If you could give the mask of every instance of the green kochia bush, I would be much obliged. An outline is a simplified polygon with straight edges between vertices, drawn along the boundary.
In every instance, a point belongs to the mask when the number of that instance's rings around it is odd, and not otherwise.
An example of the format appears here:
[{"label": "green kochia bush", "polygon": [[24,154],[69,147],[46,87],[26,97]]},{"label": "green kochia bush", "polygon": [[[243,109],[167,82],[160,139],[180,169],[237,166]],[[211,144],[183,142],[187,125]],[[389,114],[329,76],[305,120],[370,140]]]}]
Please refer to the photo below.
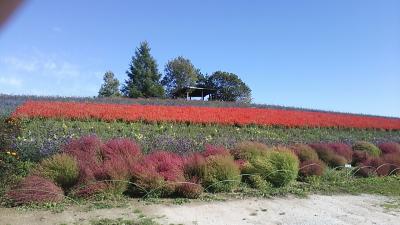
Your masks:
[{"label": "green kochia bush", "polygon": [[267,180],[277,187],[285,186],[296,179],[298,174],[299,166],[298,168],[299,163],[297,157],[293,153],[286,149],[282,149],[278,148],[280,149],[275,149],[269,152],[266,156],[266,158],[271,165],[270,170],[266,175]]},{"label": "green kochia bush", "polygon": [[297,176],[299,167],[299,161],[295,154],[288,149],[284,148],[280,148],[268,149],[265,145],[254,143],[245,143],[240,145],[233,151],[236,159],[244,160],[248,161],[243,166],[242,172],[244,176],[245,181],[249,182],[254,187],[264,187],[269,186],[262,183],[259,178],[262,177],[266,181],[277,187],[284,186],[295,180]]},{"label": "green kochia bush", "polygon": [[56,183],[63,188],[67,189],[71,187],[77,183],[79,176],[79,167],[77,161],[73,157],[64,153],[62,154],[57,154],[49,158],[42,161],[38,167],[36,172],[43,177],[50,179]]},{"label": "green kochia bush", "polygon": [[318,154],[317,154],[315,150],[308,145],[303,144],[299,144],[291,147],[291,149],[293,149],[295,153],[298,157],[301,162],[305,161],[314,160],[314,161],[319,160]]},{"label": "green kochia bush", "polygon": [[240,182],[240,171],[238,165],[236,164],[231,156],[221,155],[213,155],[208,157],[207,156],[205,163],[203,167],[203,172],[202,183],[206,190],[213,192],[228,192],[232,190],[237,187]]},{"label": "green kochia bush", "polygon": [[367,152],[370,156],[377,157],[379,157],[381,155],[381,151],[378,147],[373,144],[369,142],[365,142],[363,141],[361,142],[356,142],[352,147],[353,151],[363,151]]}]

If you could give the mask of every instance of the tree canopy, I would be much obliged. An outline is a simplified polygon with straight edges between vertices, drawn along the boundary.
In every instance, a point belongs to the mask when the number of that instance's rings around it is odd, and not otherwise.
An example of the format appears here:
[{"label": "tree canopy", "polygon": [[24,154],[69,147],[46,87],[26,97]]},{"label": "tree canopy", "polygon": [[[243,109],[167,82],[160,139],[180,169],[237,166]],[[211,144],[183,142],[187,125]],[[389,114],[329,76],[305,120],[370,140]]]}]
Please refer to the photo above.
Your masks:
[{"label": "tree canopy", "polygon": [[122,92],[125,96],[133,98],[144,97],[164,97],[164,90],[160,82],[161,75],[158,70],[156,60],[151,56],[150,51],[151,50],[147,42],[142,42],[138,48],[136,49],[135,54],[132,58],[129,68],[127,71],[128,78],[125,82],[125,84],[122,88]]},{"label": "tree canopy", "polygon": [[197,81],[199,80],[200,72],[191,62],[190,60],[180,56],[171,60],[166,64],[165,69],[165,74],[162,80],[162,85],[164,85],[166,92],[169,97],[184,97],[176,95],[176,91],[189,86],[196,86]]},{"label": "tree canopy", "polygon": [[216,93],[213,96],[212,100],[231,101],[245,102],[247,103],[251,102],[251,90],[236,74],[222,71],[217,71],[207,78],[206,85],[209,88],[215,89]]},{"label": "tree canopy", "polygon": [[98,94],[98,97],[117,97],[121,95],[119,90],[119,86],[120,84],[118,80],[117,78],[116,80],[114,73],[110,71],[108,71],[104,74],[103,81],[104,79],[104,83],[102,84]]}]

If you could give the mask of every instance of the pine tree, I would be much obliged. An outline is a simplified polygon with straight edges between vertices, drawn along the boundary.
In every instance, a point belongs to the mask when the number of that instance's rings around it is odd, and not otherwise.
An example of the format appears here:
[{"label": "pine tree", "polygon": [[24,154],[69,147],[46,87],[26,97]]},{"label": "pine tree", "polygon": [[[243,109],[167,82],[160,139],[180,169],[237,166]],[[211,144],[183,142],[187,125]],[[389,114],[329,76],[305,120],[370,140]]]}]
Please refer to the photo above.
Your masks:
[{"label": "pine tree", "polygon": [[132,58],[129,69],[127,72],[128,78],[125,82],[125,84],[122,88],[122,92],[125,96],[133,98],[143,97],[147,98],[152,97],[164,97],[164,90],[160,82],[161,75],[157,68],[157,64],[155,60],[150,54],[150,48],[147,42],[142,42],[137,50],[136,48],[135,54]]},{"label": "pine tree", "polygon": [[118,79],[116,79],[113,72],[109,71],[108,71],[104,74],[103,81],[104,79],[104,83],[102,84],[98,94],[99,97],[117,97],[121,95],[119,89],[119,84],[120,86]]}]

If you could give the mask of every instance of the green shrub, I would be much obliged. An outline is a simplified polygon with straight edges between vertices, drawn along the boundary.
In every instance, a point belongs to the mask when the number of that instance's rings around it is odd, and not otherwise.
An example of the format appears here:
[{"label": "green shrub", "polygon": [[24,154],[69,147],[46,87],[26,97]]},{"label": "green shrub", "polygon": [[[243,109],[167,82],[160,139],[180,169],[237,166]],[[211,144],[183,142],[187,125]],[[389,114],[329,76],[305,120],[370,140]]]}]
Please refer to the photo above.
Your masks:
[{"label": "green shrub", "polygon": [[271,184],[264,179],[261,175],[257,174],[246,177],[248,178],[247,179],[247,183],[253,188],[260,190],[266,190],[270,188],[271,186]]},{"label": "green shrub", "polygon": [[298,173],[299,165],[299,161],[296,155],[288,149],[284,148],[267,149],[262,145],[257,145],[257,147],[252,146],[251,148],[237,147],[235,150],[235,156],[239,159],[248,161],[242,167],[242,173],[244,176],[244,180],[252,186],[258,186],[253,182],[259,178],[251,178],[255,175],[259,175],[266,181],[272,184],[277,187],[284,186],[296,179]]},{"label": "green shrub", "polygon": [[203,187],[207,190],[213,192],[228,192],[234,189],[240,182],[240,171],[237,164],[236,164],[231,156],[218,155],[214,155],[207,158],[203,168],[204,172],[203,171],[204,176],[201,179]]},{"label": "green shrub", "polygon": [[73,157],[63,153],[64,154],[57,154],[47,159],[44,159],[40,164],[36,172],[42,176],[52,180],[60,186],[65,189],[72,187],[78,181],[79,175],[79,169],[77,161]]},{"label": "green shrub", "polygon": [[308,145],[302,144],[297,144],[299,145],[292,146],[292,148],[298,157],[301,162],[312,160],[314,161],[319,160],[318,154],[317,154],[315,150]]},{"label": "green shrub", "polygon": [[293,153],[286,149],[282,148],[276,148],[272,151],[269,151],[266,158],[271,166],[265,175],[266,179],[275,186],[278,187],[284,186],[295,180],[297,178],[299,167],[299,162],[297,157]]},{"label": "green shrub", "polygon": [[232,153],[235,159],[250,160],[254,158],[256,158],[260,155],[266,154],[266,153],[269,149],[267,148],[269,147],[264,144],[256,142],[242,142],[237,145],[232,151]]},{"label": "green shrub", "polygon": [[378,157],[381,155],[381,151],[378,147],[371,143],[370,142],[360,141],[361,142],[356,142],[352,147],[353,151],[363,151],[367,152],[370,156]]}]

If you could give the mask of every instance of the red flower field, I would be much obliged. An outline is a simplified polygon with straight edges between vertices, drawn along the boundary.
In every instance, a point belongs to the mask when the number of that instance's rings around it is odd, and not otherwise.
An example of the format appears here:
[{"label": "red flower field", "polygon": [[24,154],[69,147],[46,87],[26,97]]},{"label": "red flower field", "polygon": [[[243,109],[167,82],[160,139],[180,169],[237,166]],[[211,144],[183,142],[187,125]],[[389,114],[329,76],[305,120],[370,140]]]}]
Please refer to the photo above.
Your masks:
[{"label": "red flower field", "polygon": [[98,119],[106,121],[122,120],[123,121],[144,121],[155,122],[159,121],[172,122],[185,122],[201,124],[245,125],[253,124],[266,126],[275,125],[291,127],[322,127],[371,128],[393,130],[400,130],[400,119],[335,113],[279,109],[245,108],[219,108],[187,106],[134,105],[108,104],[67,102],[44,101],[29,101],[18,107],[13,114],[14,117],[26,117],[80,119]]}]

